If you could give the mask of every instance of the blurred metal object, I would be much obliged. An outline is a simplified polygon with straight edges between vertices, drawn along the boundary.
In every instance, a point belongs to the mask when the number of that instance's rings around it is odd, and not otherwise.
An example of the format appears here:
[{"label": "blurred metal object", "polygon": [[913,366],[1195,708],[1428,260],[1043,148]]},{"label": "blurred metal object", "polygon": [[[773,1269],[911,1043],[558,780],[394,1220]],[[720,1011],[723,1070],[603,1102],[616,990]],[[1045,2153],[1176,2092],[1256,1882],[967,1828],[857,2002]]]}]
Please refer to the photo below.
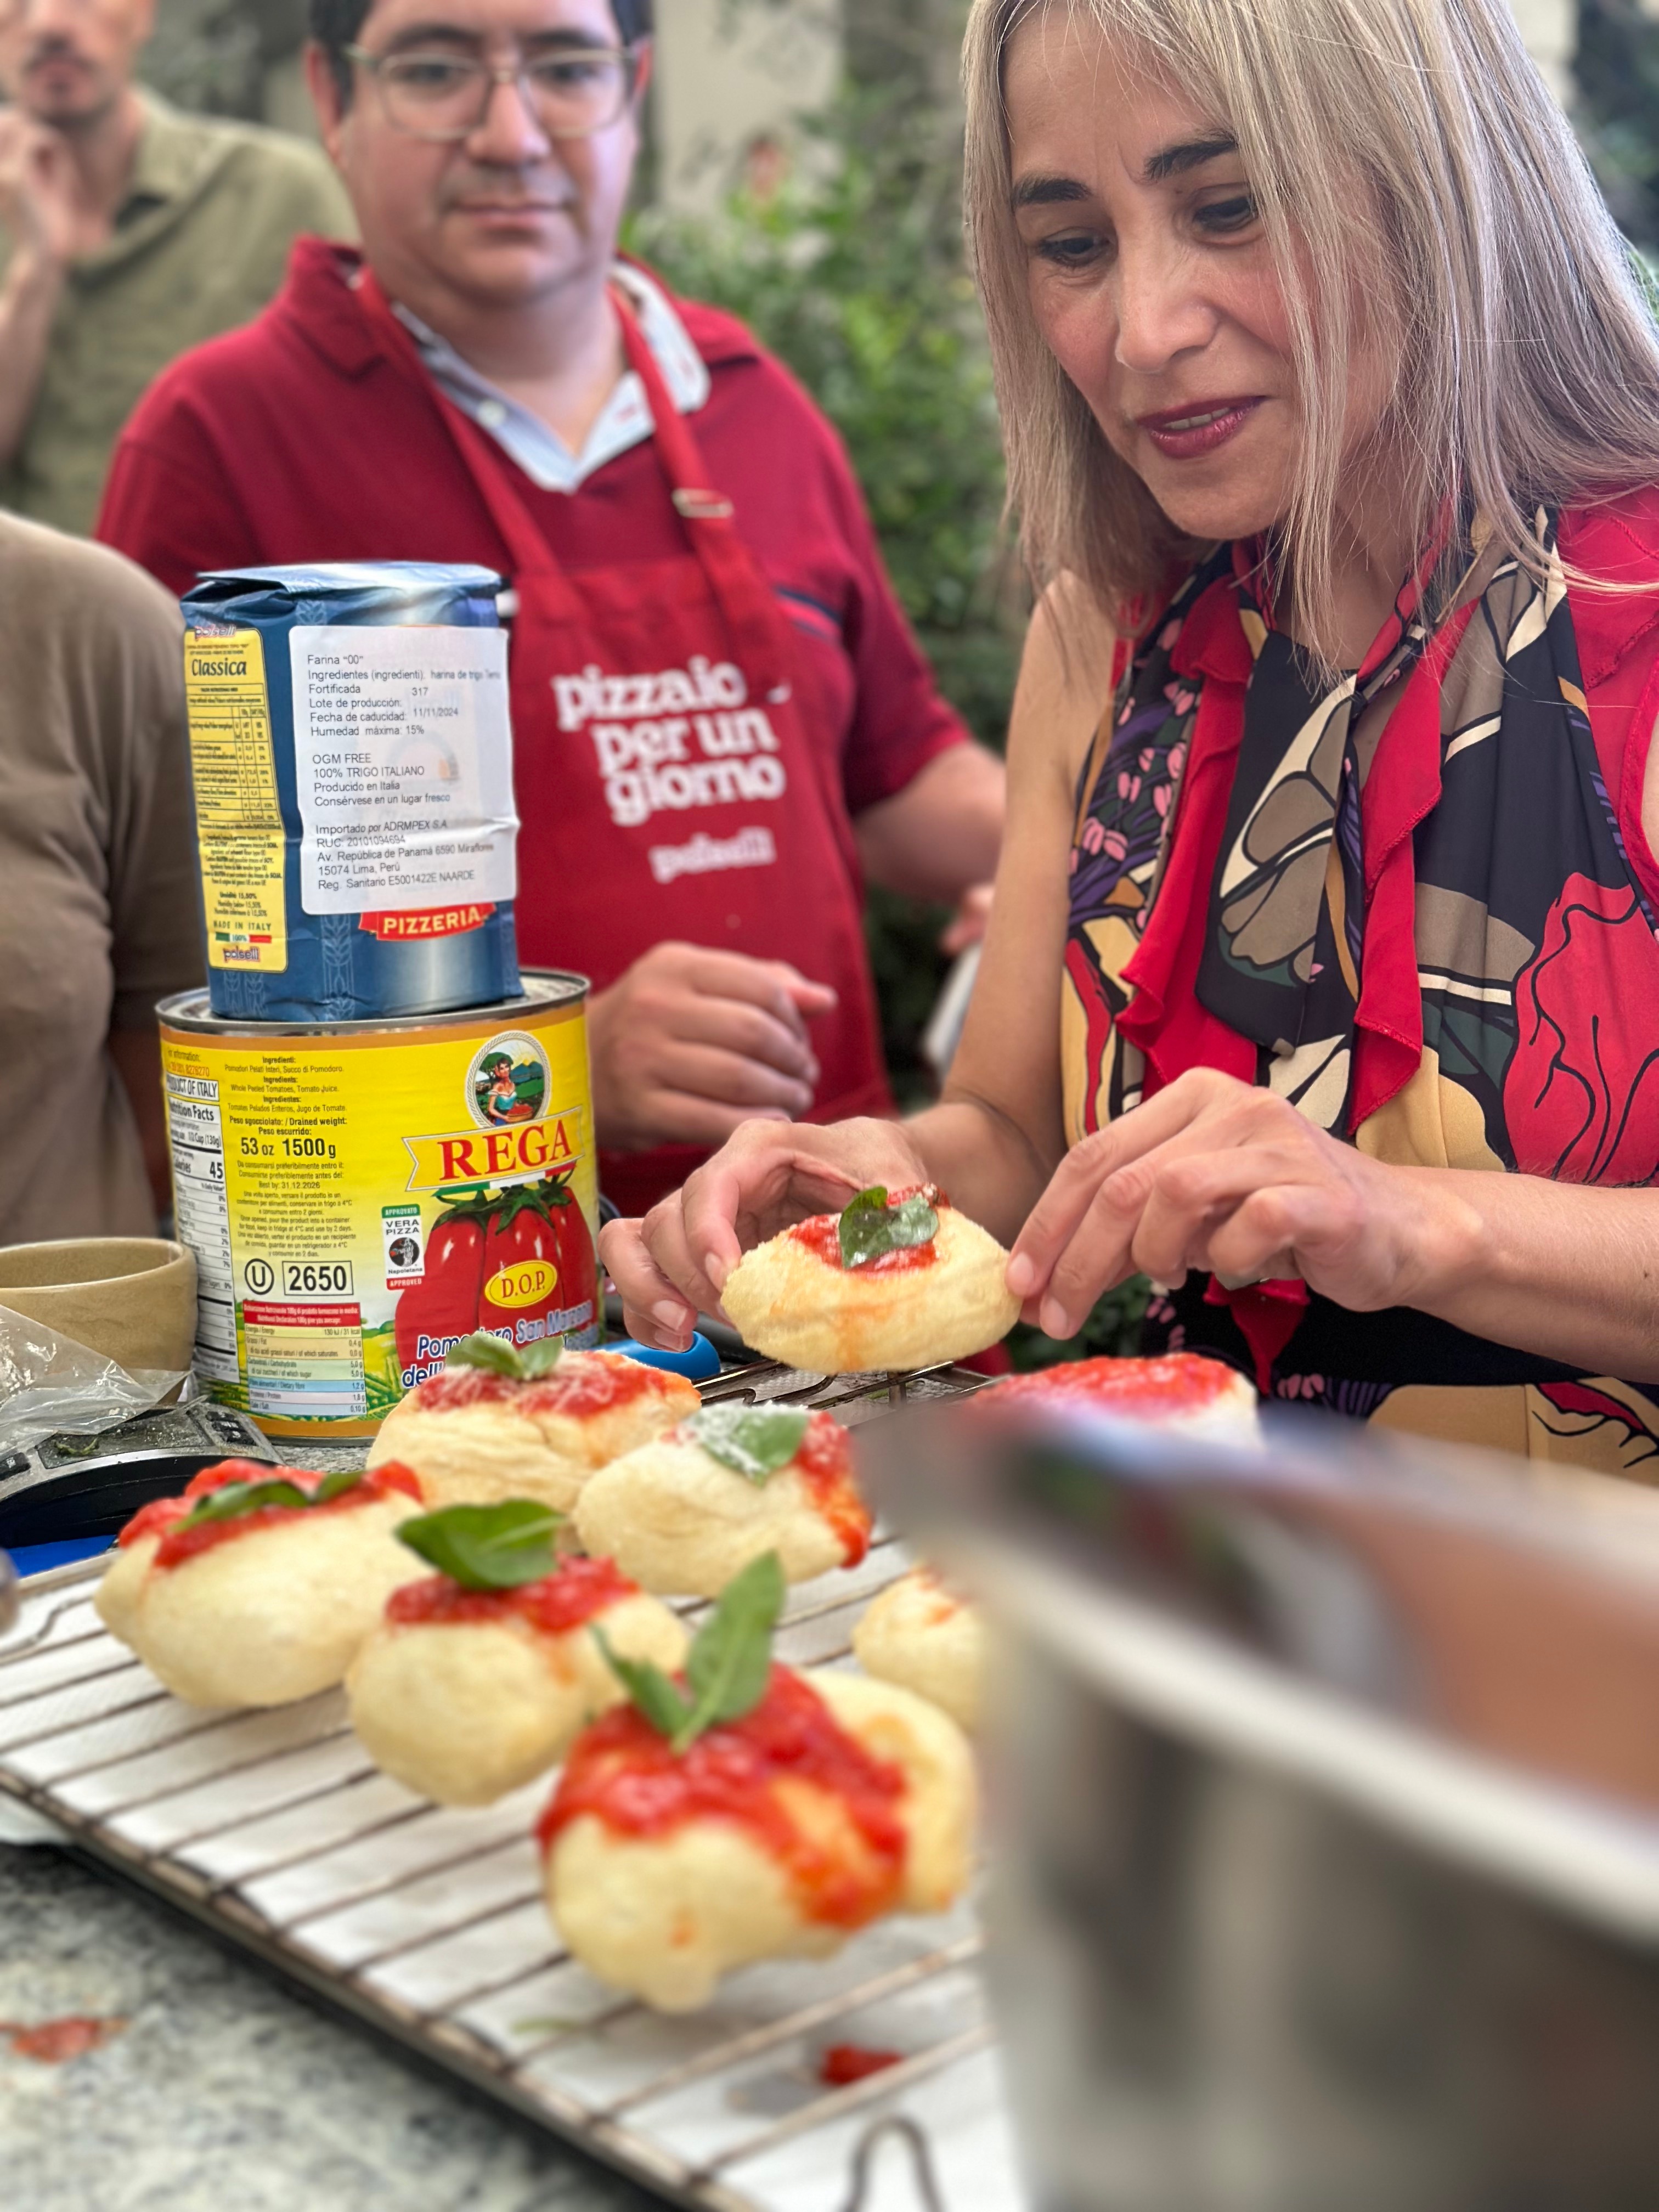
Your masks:
[{"label": "blurred metal object", "polygon": [[972,944],[956,958],[946,975],[920,1041],[921,1054],[941,1081],[947,1073],[961,1039],[981,962],[982,945]]},{"label": "blurred metal object", "polygon": [[1002,1827],[987,1935],[1009,2083],[1040,2212],[1635,2212],[1659,2197],[1659,1498],[1629,1486],[1386,1444],[1336,1422],[1272,1432],[1267,1453],[1209,1451],[1094,1421],[987,1419],[994,1397],[866,1432],[877,1500],[971,1586],[1000,1626],[988,1795]]},{"label": "blurred metal object", "polygon": [[883,2142],[891,2137],[902,2142],[907,2148],[923,2212],[945,2212],[945,2204],[935,2178],[927,2137],[911,2118],[899,2113],[872,2123],[860,2139],[854,2158],[852,2190],[843,2212],[868,2212],[872,2201],[872,2176],[874,2154]]},{"label": "blurred metal object", "polygon": [[0,1551],[0,1635],[6,1633],[15,1626],[19,1613],[19,1580],[9,1556],[3,1551]]}]

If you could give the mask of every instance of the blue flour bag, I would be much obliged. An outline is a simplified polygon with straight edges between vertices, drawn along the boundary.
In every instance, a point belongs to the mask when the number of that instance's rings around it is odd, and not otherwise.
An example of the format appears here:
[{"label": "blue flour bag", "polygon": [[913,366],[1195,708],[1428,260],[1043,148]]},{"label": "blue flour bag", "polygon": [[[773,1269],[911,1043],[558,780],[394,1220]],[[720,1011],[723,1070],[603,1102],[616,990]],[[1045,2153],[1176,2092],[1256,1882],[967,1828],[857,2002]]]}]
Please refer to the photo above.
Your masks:
[{"label": "blue flour bag", "polygon": [[520,993],[513,920],[518,823],[513,793],[507,650],[495,603],[502,580],[478,566],[387,562],[229,570],[206,574],[183,599],[186,687],[212,1014],[303,1023],[404,1016],[489,1004]]}]

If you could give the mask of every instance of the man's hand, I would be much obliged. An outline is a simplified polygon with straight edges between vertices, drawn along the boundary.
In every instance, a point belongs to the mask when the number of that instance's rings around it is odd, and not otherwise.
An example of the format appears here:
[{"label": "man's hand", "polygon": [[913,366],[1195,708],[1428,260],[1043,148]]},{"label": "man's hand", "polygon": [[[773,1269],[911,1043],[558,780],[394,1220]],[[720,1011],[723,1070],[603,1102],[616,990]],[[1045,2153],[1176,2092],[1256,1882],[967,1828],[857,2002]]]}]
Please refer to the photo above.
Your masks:
[{"label": "man's hand", "polygon": [[807,1038],[806,1020],[836,1007],[834,989],[807,980],[788,963],[666,941],[655,946],[590,1005],[589,1018],[597,1129],[602,1146],[633,1152],[669,1143],[716,1147],[747,1119],[793,1120],[810,1110],[821,1072]]},{"label": "man's hand", "polygon": [[15,255],[43,269],[61,272],[75,252],[79,217],[70,149],[62,135],[13,108],[0,112],[0,222],[14,240]]},{"label": "man's hand", "polygon": [[685,1185],[654,1206],[643,1220],[614,1220],[601,1231],[599,1253],[623,1299],[625,1328],[638,1340],[669,1350],[688,1346],[699,1311],[715,1311],[726,1278],[744,1251],[806,1217],[841,1208],[860,1189],[878,1182],[897,1188],[930,1181],[927,1165],[900,1122],[866,1118],[826,1127],[782,1127],[757,1120],[739,1130]]},{"label": "man's hand", "polygon": [[1427,1302],[1478,1268],[1483,1225],[1445,1171],[1386,1165],[1322,1133],[1284,1099],[1212,1070],[1194,1070],[1068,1152],[1020,1233],[1007,1266],[1007,1288],[1024,1301],[1024,1316],[1058,1339],[1073,1334],[1102,1291],[1137,1271],[1178,1285],[1190,1267],[1212,1271],[1228,1284],[1301,1276],[1314,1289],[1355,1312]]}]

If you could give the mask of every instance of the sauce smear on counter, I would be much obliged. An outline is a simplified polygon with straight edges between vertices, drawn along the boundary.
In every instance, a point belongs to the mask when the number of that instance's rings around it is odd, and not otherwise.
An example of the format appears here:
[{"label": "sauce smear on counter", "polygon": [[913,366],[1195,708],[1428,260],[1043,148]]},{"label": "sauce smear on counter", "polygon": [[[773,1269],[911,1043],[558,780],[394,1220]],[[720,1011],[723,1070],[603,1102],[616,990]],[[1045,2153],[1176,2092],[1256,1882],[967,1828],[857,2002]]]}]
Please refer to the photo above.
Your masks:
[{"label": "sauce smear on counter", "polygon": [[512,1589],[470,1590],[446,1574],[435,1574],[398,1588],[386,1602],[386,1620],[398,1626],[446,1625],[521,1618],[538,1632],[555,1637],[581,1626],[611,1606],[637,1593],[637,1585],[624,1577],[609,1558],[568,1559],[553,1575]]},{"label": "sauce smear on counter", "polygon": [[123,2033],[130,2023],[125,2016],[69,2015],[30,2026],[0,2021],[0,2034],[8,2039],[15,2055],[45,2064],[60,2064],[85,2055]]},{"label": "sauce smear on counter", "polygon": [[598,1351],[568,1353],[550,1375],[528,1382],[471,1367],[446,1368],[418,1385],[413,1397],[423,1412],[447,1412],[481,1404],[506,1404],[524,1413],[587,1418],[649,1395],[679,1396],[672,1385],[681,1382],[620,1354]]},{"label": "sauce smear on counter", "polygon": [[[857,1928],[892,1907],[900,1894],[908,1836],[899,1812],[907,1788],[902,1768],[873,1756],[840,1726],[812,1686],[786,1668],[774,1666],[762,1703],[743,1718],[710,1729],[679,1755],[632,1705],[618,1707],[591,1726],[578,1740],[537,1832],[544,1853],[570,1821],[592,1814],[615,1833],[635,1838],[659,1838],[696,1820],[725,1820],[746,1831],[781,1863],[805,1917],[843,1928]],[[789,1810],[791,1787],[838,1800],[849,1833],[811,1832]]]},{"label": "sauce smear on counter", "polygon": [[356,1485],[319,1504],[299,1507],[273,1504],[223,1520],[204,1522],[185,1530],[178,1528],[203,1497],[234,1484],[282,1480],[310,1494],[325,1479],[322,1474],[232,1459],[198,1472],[179,1497],[152,1500],[122,1528],[117,1542],[124,1547],[151,1534],[161,1538],[152,1565],[158,1569],[171,1569],[226,1540],[311,1515],[331,1515],[403,1494],[419,1504],[425,1503],[418,1479],[410,1468],[393,1461],[366,1473]]},{"label": "sauce smear on counter", "polygon": [[799,1471],[812,1505],[842,1544],[845,1567],[855,1566],[866,1556],[872,1518],[853,1480],[848,1432],[829,1414],[815,1412],[810,1415],[805,1434],[792,1463]]}]

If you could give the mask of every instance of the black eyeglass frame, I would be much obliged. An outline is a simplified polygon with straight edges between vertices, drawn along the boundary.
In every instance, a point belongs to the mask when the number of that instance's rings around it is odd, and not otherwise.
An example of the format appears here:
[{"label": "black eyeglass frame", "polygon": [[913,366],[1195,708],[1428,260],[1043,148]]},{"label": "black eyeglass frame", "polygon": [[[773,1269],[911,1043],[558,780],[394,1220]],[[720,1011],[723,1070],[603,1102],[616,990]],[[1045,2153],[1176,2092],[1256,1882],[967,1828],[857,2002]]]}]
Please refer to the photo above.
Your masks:
[{"label": "black eyeglass frame", "polygon": [[[475,119],[464,126],[441,130],[416,130],[396,117],[381,73],[391,62],[424,56],[424,49],[415,47],[377,54],[353,43],[339,49],[346,58],[364,70],[374,81],[387,124],[401,134],[429,143],[460,143],[484,124],[497,86],[511,83],[525,91],[528,59],[521,52],[512,64],[491,64],[479,57],[432,51],[432,54],[478,70],[483,81],[483,94]],[[555,128],[544,122],[531,98],[525,103],[545,136],[558,141],[588,137],[610,128],[626,113],[637,89],[642,49],[640,42],[616,47],[574,46],[549,49],[545,58],[621,62],[622,95],[614,112],[602,121],[573,128]]]}]

